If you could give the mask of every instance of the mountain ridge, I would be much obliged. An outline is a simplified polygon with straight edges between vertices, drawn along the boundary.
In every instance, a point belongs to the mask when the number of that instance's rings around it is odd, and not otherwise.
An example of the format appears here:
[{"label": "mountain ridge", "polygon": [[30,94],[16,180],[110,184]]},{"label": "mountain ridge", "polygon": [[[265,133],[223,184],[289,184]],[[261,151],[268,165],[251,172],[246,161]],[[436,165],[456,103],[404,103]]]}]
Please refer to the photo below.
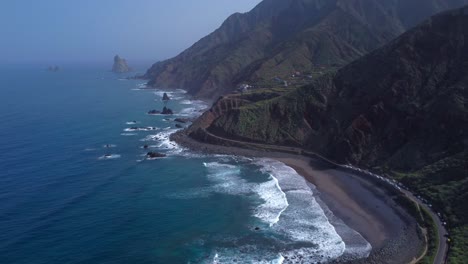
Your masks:
[{"label": "mountain ridge", "polygon": [[467,171],[468,141],[466,126],[468,119],[466,104],[468,81],[468,5],[462,8],[441,13],[432,17],[383,47],[371,52],[334,73],[327,74],[315,80],[310,85],[280,93],[268,89],[223,96],[188,129],[187,134],[194,139],[210,143],[210,135],[241,141],[279,146],[300,147],[341,163],[349,163],[368,168],[397,179],[428,199],[447,219],[453,240],[449,257],[450,263],[463,263],[468,257],[465,249],[468,244],[468,207],[464,201],[468,198],[468,175]]},{"label": "mountain ridge", "polygon": [[[187,89],[189,93],[198,97],[213,99],[220,95],[230,92],[238,85],[244,82],[256,82],[277,76],[284,77],[296,71],[310,71],[320,65],[344,65],[389,41],[435,12],[468,3],[466,0],[405,0],[387,0],[383,1],[371,0],[264,0],[251,11],[243,14],[237,13],[230,16],[219,28],[190,47],[174,58],[154,64],[143,77],[149,80],[148,85],[152,87],[177,88]],[[415,5],[419,7],[411,14],[406,14],[406,7]]]}]

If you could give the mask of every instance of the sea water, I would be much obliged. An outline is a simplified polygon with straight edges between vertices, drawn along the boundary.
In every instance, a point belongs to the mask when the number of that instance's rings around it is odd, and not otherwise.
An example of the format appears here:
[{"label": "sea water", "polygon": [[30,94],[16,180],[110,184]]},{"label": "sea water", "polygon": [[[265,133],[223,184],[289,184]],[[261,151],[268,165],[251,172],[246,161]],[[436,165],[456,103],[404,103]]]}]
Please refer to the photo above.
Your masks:
[{"label": "sea water", "polygon": [[[209,106],[205,102],[191,99],[184,90],[147,90],[142,80],[126,80],[124,75],[117,75],[100,68],[70,68],[54,73],[31,67],[1,68],[0,81],[0,154],[0,263],[308,263],[330,261],[346,254],[359,258],[369,255],[370,246],[362,237],[334,216],[318,198],[315,188],[289,167],[277,161],[259,158],[255,159],[222,155],[208,155],[185,149],[170,141],[169,136],[177,130],[174,117],[192,118],[197,116]],[[148,115],[150,109],[162,110],[163,104],[161,98],[165,91],[172,98],[168,105],[176,113],[172,116]],[[145,155],[149,150],[167,154],[166,158],[147,159]]]}]

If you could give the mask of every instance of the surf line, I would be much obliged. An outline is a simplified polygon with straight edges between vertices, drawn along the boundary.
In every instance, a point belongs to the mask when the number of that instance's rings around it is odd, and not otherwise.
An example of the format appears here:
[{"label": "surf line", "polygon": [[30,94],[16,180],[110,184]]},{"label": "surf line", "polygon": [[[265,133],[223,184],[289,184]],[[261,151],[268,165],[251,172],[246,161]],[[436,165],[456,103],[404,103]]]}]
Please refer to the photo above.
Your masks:
[{"label": "surf line", "polygon": [[280,217],[285,210],[286,210],[289,205],[286,195],[281,188],[279,184],[279,183],[278,179],[271,174],[270,173],[270,177],[274,180],[276,188],[280,191],[281,195],[285,202],[285,205],[283,209],[279,212],[275,220],[271,223],[268,225],[271,227],[275,224],[279,222],[280,218]]}]

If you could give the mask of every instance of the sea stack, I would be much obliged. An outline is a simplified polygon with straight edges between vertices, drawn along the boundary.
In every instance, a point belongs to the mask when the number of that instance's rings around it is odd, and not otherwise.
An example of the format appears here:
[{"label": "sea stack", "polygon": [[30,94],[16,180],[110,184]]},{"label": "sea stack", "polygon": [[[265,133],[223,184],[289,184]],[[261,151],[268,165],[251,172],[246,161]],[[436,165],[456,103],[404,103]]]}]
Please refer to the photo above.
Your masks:
[{"label": "sea stack", "polygon": [[123,73],[130,72],[131,70],[131,69],[128,65],[125,59],[122,58],[118,55],[117,54],[114,58],[114,63],[112,69],[113,72],[118,73]]}]

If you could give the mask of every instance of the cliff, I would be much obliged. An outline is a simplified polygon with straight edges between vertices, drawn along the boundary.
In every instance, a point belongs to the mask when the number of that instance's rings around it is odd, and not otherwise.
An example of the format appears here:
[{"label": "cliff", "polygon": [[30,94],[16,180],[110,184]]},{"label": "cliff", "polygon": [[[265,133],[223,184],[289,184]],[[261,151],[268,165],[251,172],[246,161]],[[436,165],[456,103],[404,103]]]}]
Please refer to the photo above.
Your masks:
[{"label": "cliff", "polygon": [[223,97],[188,130],[189,135],[199,140],[211,140],[207,135],[234,140],[271,144],[279,146],[295,146],[310,150],[339,162],[356,164],[391,174],[427,197],[445,214],[453,228],[458,243],[452,249],[451,264],[467,258],[462,248],[468,244],[468,207],[464,201],[468,198],[467,148],[468,140],[466,131],[468,120],[466,105],[468,78],[468,6],[464,8],[436,15],[385,46],[359,59],[336,72],[315,80],[313,84],[290,91],[282,95],[262,96],[262,91]]},{"label": "cliff", "polygon": [[289,76],[294,72],[310,72],[317,68],[344,65],[386,43],[431,15],[442,10],[468,3],[468,0],[264,0],[250,12],[243,14],[238,13],[231,16],[215,31],[202,39],[174,58],[154,64],[143,76],[149,80],[148,84],[153,87],[182,88],[187,89],[191,95],[212,99],[231,91],[238,85],[244,82],[258,82],[271,79],[277,76],[282,77]]}]

